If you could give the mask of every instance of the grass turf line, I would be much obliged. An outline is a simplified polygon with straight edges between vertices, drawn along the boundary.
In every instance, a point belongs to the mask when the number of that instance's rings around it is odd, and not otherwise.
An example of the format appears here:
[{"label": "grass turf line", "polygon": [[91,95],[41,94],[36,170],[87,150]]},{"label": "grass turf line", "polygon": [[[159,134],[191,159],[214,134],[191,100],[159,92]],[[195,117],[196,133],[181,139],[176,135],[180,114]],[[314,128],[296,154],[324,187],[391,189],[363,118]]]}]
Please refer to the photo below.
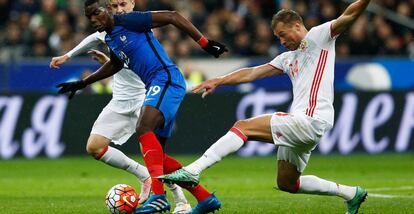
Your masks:
[{"label": "grass turf line", "polygon": [[[38,158],[33,160],[17,159],[0,161],[0,213],[109,213],[104,204],[104,196],[111,186],[120,183],[126,183],[135,187],[138,192],[140,187],[136,178],[128,173],[107,166],[88,157],[69,157],[54,160]],[[339,197],[317,196],[285,193],[273,188],[276,184],[276,156],[264,157],[242,158],[231,155],[203,173],[201,182],[208,190],[215,191],[222,203],[221,213],[345,213],[345,205]],[[363,213],[412,213],[414,206],[413,200],[414,188],[400,188],[404,187],[414,187],[414,156],[410,154],[386,154],[382,155],[319,156],[314,154],[304,174],[310,174],[341,183],[351,185],[360,185],[378,194],[398,196],[393,198],[369,197],[360,210]],[[186,165],[199,156],[176,156]],[[192,196],[186,193],[187,197],[194,207],[196,202]],[[143,163],[141,157],[134,157],[138,162]],[[171,203],[171,194],[168,194]]]}]

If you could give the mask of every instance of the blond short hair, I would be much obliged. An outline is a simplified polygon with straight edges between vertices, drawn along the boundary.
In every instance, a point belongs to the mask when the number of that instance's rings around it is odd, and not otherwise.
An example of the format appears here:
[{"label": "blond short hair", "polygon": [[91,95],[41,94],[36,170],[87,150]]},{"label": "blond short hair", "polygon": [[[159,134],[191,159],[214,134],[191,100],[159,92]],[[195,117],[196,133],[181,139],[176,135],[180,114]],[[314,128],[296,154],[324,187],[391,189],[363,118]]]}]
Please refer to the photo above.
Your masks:
[{"label": "blond short hair", "polygon": [[271,24],[272,29],[275,29],[276,25],[280,22],[287,24],[293,24],[296,22],[303,24],[303,20],[301,16],[296,12],[290,9],[284,9],[280,10],[273,16]]}]

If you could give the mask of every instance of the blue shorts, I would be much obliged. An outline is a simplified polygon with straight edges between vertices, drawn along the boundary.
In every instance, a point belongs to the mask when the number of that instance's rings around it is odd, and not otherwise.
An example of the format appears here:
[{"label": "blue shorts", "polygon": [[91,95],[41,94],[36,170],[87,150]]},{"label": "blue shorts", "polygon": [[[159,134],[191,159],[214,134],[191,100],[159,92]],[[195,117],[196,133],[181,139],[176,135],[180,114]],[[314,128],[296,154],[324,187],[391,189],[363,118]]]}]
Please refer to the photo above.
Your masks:
[{"label": "blue shorts", "polygon": [[156,108],[163,114],[164,118],[164,126],[156,129],[155,132],[159,136],[167,138],[171,136],[172,131],[177,112],[182,101],[186,93],[186,84],[183,76],[179,70],[174,67],[170,67],[167,69],[159,71],[149,85],[147,85],[147,91],[143,106],[151,106]]}]

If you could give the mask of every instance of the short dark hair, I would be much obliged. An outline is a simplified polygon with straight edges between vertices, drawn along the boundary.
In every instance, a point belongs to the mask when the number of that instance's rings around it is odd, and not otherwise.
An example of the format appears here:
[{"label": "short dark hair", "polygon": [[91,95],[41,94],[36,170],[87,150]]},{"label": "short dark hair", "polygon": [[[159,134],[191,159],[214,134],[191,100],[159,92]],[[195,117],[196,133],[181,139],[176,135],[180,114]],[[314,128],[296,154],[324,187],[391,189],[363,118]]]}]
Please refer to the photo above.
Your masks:
[{"label": "short dark hair", "polygon": [[95,3],[96,3],[100,6],[104,5],[103,4],[101,0],[85,0],[84,5],[85,8]]},{"label": "short dark hair", "polygon": [[272,29],[275,29],[276,25],[280,22],[288,24],[292,24],[295,22],[299,22],[302,24],[303,24],[303,20],[301,16],[296,12],[290,9],[283,9],[279,11],[273,16],[271,24]]}]

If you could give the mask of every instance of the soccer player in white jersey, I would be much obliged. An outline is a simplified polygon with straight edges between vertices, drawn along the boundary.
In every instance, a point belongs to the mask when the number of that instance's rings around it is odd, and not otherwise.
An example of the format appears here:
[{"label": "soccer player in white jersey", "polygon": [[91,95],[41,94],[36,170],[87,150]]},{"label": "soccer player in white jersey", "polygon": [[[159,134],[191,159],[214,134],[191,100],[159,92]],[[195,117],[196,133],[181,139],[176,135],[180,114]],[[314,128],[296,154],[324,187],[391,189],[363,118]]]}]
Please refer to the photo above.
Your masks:
[{"label": "soccer player in white jersey", "polygon": [[[135,132],[135,128],[143,101],[145,97],[145,85],[135,73],[126,67],[114,75],[113,80],[113,95],[112,99],[102,111],[93,125],[86,147],[87,152],[95,158],[111,166],[128,171],[138,177],[141,182],[141,191],[139,201],[140,205],[148,199],[151,188],[151,180],[150,175],[146,167],[128,157],[121,151],[113,147],[109,146],[110,142],[119,145],[124,144],[131,136]],[[99,51],[90,49],[98,46],[99,44],[104,43],[105,33],[95,32],[87,37],[73,49],[64,55],[52,58],[50,65],[51,68],[58,68],[72,57],[88,51],[98,61],[103,64],[110,59],[107,56]],[[191,207],[185,197],[181,187],[176,184],[168,185],[172,193],[176,206],[173,213],[184,213],[190,211]],[[125,13],[133,11],[135,4],[134,0],[108,0],[107,3],[113,13]]]},{"label": "soccer player in white jersey", "polygon": [[215,143],[196,161],[171,174],[158,177],[163,182],[180,182],[190,184],[198,184],[200,173],[229,154],[240,149],[247,140],[257,140],[270,143],[274,143],[279,146],[277,153],[278,159],[278,167],[277,184],[280,190],[292,193],[298,193],[339,196],[347,202],[347,213],[357,213],[360,206],[367,196],[367,191],[361,187],[353,187],[335,183],[312,175],[301,175],[307,164],[312,150],[316,147],[321,137],[333,126],[334,114],[333,104],[334,94],[333,82],[334,78],[335,48],[335,41],[338,36],[357,19],[369,4],[370,0],[357,0],[346,9],[341,16],[334,20],[314,27],[308,31],[305,27],[301,18],[295,11],[283,9],[273,16],[272,29],[281,42],[289,51],[281,54],[270,62],[256,67],[243,68],[224,76],[209,80],[194,88],[194,93],[204,89],[203,98],[211,93],[220,85],[245,83],[262,78],[285,73],[290,77],[293,87],[293,101],[290,114],[279,112],[257,116],[249,119],[237,121],[231,129]]}]

